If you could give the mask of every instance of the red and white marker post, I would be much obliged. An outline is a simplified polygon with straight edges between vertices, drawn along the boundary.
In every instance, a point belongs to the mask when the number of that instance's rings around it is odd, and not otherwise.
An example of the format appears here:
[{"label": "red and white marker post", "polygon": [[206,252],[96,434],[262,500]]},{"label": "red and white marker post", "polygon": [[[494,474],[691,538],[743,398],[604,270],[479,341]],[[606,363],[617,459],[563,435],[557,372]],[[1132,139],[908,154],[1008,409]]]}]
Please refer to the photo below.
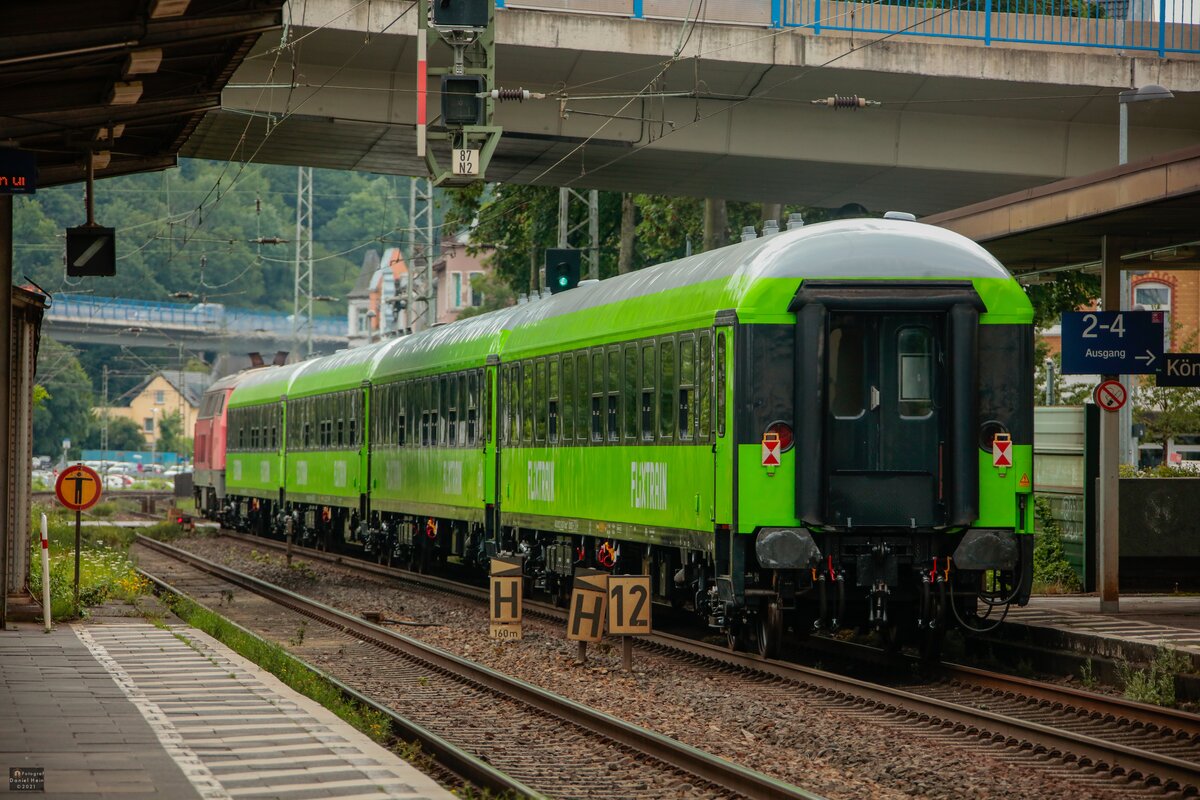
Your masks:
[{"label": "red and white marker post", "polygon": [[47,516],[44,512],[41,516],[41,555],[42,577],[42,599],[44,626],[47,633],[51,632],[51,595],[48,547],[48,521]]}]

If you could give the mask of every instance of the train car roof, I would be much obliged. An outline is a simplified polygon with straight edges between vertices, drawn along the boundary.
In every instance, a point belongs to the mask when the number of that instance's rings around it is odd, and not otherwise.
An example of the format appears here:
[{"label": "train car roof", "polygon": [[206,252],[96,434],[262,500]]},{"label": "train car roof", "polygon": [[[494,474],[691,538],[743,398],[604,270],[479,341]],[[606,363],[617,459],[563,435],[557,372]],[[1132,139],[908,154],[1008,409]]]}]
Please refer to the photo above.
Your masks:
[{"label": "train car roof", "polygon": [[425,372],[461,369],[483,366],[489,354],[500,352],[513,319],[519,316],[525,305],[501,309],[447,325],[440,326],[394,340],[376,361],[371,376],[372,383],[381,383],[404,376],[421,374]]},{"label": "train car roof", "polygon": [[[512,329],[505,349],[516,352],[545,348],[548,335],[559,347],[577,335],[580,341],[602,338],[621,339],[630,331],[652,335],[660,325],[664,333],[683,324],[709,325],[718,310],[731,309],[754,314],[765,284],[777,278],[795,284],[804,279],[947,280],[999,279],[1011,283],[1011,274],[981,246],[954,232],[916,222],[879,219],[855,219],[814,224],[714,250],[605,280],[522,305],[507,322]],[[581,325],[572,326],[570,331],[542,324],[563,316],[581,314]],[[771,308],[770,313],[783,313],[787,308]]]},{"label": "train car roof", "polygon": [[372,362],[396,342],[386,341],[340,351],[333,354],[304,362],[304,369],[294,373],[286,393],[289,399],[309,396],[359,387],[371,371]]},{"label": "train car roof", "polygon": [[277,367],[273,366],[260,368],[248,371],[242,380],[238,382],[228,402],[228,407],[238,407],[279,401],[280,397],[287,394],[291,379],[310,362],[300,362]]},{"label": "train car roof", "polygon": [[213,382],[204,390],[204,394],[207,395],[236,386],[250,371],[244,370],[223,377]]}]

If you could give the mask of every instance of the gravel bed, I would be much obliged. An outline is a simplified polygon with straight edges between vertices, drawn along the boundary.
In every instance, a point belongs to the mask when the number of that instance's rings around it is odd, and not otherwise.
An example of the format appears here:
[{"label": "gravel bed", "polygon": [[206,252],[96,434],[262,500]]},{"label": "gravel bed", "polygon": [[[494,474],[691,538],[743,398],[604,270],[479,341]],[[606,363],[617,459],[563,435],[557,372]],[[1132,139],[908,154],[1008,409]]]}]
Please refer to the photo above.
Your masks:
[{"label": "gravel bed", "polygon": [[[522,643],[497,643],[489,638],[485,608],[469,600],[422,592],[336,566],[299,558],[290,570],[281,555],[210,536],[194,536],[174,544],[202,556],[353,613],[383,612],[387,617],[426,625],[396,627],[399,632],[420,640],[830,798],[992,798],[1040,800],[1046,797],[1116,797],[1116,788],[1070,769],[1031,769],[1027,758],[941,731],[926,730],[860,710],[848,710],[763,679],[716,673],[710,668],[636,651],[634,674],[620,671],[620,649],[605,643],[590,646],[587,665],[576,663],[576,643],[567,641],[563,627],[537,619],[526,619]],[[326,670],[341,672],[338,662],[354,662],[344,651],[311,653],[311,660]]]}]

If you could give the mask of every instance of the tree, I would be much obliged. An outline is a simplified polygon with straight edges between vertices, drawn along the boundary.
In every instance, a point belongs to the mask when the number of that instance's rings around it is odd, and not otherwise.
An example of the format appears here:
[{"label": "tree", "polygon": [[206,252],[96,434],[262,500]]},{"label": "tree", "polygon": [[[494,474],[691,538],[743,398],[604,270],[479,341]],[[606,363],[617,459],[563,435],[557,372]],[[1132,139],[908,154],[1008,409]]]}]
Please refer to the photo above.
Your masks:
[{"label": "tree", "polygon": [[159,435],[157,448],[159,452],[174,452],[183,455],[191,450],[191,441],[184,438],[182,413],[176,410],[163,416],[159,423]]},{"label": "tree", "polygon": [[36,380],[45,393],[45,400],[34,408],[33,443],[35,453],[41,455],[53,455],[60,452],[62,439],[70,439],[76,446],[85,436],[91,422],[91,409],[93,402],[92,384],[79,362],[74,350],[44,336],[40,344],[36,370]]},{"label": "tree", "polygon": [[[133,420],[123,417],[111,417],[108,421],[108,451],[139,451],[145,448],[145,439],[140,427]],[[80,444],[82,449],[101,449],[103,445],[103,419],[94,415],[86,435]]]},{"label": "tree", "polygon": [[1099,277],[1095,275],[1088,275],[1078,271],[1069,271],[1055,274],[1050,282],[1025,286],[1025,290],[1034,308],[1035,315],[1034,322],[1035,328],[1040,329],[1048,328],[1059,322],[1061,315],[1064,311],[1072,311],[1089,305],[1099,297]]}]

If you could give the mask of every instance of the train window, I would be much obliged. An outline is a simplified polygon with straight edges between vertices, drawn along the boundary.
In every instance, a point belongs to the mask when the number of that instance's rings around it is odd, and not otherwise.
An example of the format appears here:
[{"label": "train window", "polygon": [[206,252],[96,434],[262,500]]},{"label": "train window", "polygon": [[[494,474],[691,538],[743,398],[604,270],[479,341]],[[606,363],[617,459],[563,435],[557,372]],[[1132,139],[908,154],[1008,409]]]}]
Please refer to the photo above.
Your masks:
[{"label": "train window", "polygon": [[689,439],[693,437],[695,411],[693,402],[695,389],[695,340],[690,336],[685,336],[680,338],[679,347],[678,436],[682,439]]},{"label": "train window", "polygon": [[558,440],[559,422],[559,394],[560,390],[559,361],[557,356],[550,356],[548,360],[548,441],[555,444]]},{"label": "train window", "polygon": [[722,331],[717,334],[716,347],[716,401],[717,437],[724,437],[726,430],[726,348],[726,333]]},{"label": "train window", "polygon": [[660,423],[659,430],[660,437],[670,438],[674,435],[675,421],[674,411],[676,384],[676,364],[675,343],[673,338],[667,337],[660,342],[660,377],[659,396],[660,400],[659,419]]},{"label": "train window", "polygon": [[546,377],[546,363],[544,359],[538,359],[535,363],[534,369],[535,379],[535,411],[536,415],[535,424],[535,441],[540,442],[545,442],[547,433],[547,400]]},{"label": "train window", "polygon": [[563,357],[562,366],[562,437],[566,442],[574,439],[575,393],[575,382],[574,357],[568,354]]},{"label": "train window", "polygon": [[592,353],[592,371],[591,425],[591,437],[593,441],[603,441],[603,404],[605,375],[604,370],[604,356],[602,352],[597,351]]},{"label": "train window", "polygon": [[899,412],[902,417],[928,417],[933,411],[933,339],[929,329],[922,327],[905,327],[897,331],[898,346],[899,396]]},{"label": "train window", "polygon": [[468,405],[466,382],[466,377],[465,373],[460,373],[457,377],[457,391],[456,400],[458,412],[457,419],[458,430],[457,437],[460,446],[467,446],[466,421],[466,415],[465,410]]},{"label": "train window", "polygon": [[624,380],[622,389],[624,410],[624,435],[626,439],[634,439],[637,435],[637,412],[638,390],[637,351],[636,345],[628,344],[624,346]]},{"label": "train window", "polygon": [[477,372],[472,371],[467,377],[467,399],[466,446],[475,447],[477,439],[477,413],[478,400],[477,396],[478,384]]},{"label": "train window", "polygon": [[435,428],[436,432],[436,444],[443,445],[447,443],[448,436],[446,420],[448,419],[449,390],[447,377],[443,376],[435,381],[435,389],[437,393],[437,401],[434,407],[436,411],[438,424]]},{"label": "train window", "polygon": [[829,400],[831,412],[836,418],[856,418],[864,413],[866,384],[864,379],[865,357],[865,339],[861,327],[849,324],[833,326],[829,336]]},{"label": "train window", "polygon": [[606,408],[607,436],[610,441],[618,441],[620,437],[620,392],[621,384],[620,373],[621,361],[620,350],[614,347],[607,352],[607,370],[608,374],[607,387],[608,391]]},{"label": "train window", "polygon": [[705,331],[700,334],[698,346],[698,367],[699,413],[698,438],[704,440],[708,438],[711,427],[711,416],[710,412],[712,379],[711,336],[709,332]]},{"label": "train window", "polygon": [[504,420],[504,444],[512,444],[518,439],[517,418],[518,405],[516,399],[516,370],[514,365],[505,365],[504,370],[504,378],[502,388],[502,393]]},{"label": "train window", "polygon": [[458,383],[454,376],[451,376],[448,381],[449,393],[446,404],[447,412],[447,437],[446,444],[451,447],[457,446],[458,442],[458,405],[459,401],[457,391],[458,387]]},{"label": "train window", "polygon": [[339,417],[336,421],[336,445],[340,448],[344,447],[346,443],[345,436],[345,420]]},{"label": "train window", "polygon": [[654,439],[654,401],[655,379],[655,349],[653,344],[643,344],[642,349],[642,378],[641,411],[642,420],[641,433],[643,440],[650,441]]},{"label": "train window", "polygon": [[492,440],[492,423],[493,417],[492,402],[496,370],[485,370],[480,373],[481,383],[481,398],[480,407],[484,422],[483,440],[485,444]]},{"label": "train window", "polygon": [[588,436],[589,402],[590,404],[588,355],[580,352],[576,357],[576,435],[578,440],[586,440]]},{"label": "train window", "polygon": [[523,442],[529,443],[533,442],[534,430],[534,369],[532,364],[524,361],[521,365],[521,377],[522,429],[521,434]]}]

